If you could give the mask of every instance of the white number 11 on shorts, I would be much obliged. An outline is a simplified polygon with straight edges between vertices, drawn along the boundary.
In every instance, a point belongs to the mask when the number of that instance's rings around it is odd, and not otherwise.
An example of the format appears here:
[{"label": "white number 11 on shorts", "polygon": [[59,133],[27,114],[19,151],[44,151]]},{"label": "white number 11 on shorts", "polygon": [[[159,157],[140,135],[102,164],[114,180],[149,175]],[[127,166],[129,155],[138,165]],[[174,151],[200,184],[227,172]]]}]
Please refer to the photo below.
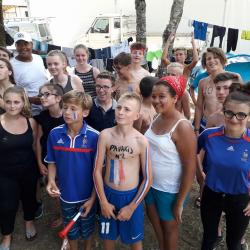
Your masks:
[{"label": "white number 11 on shorts", "polygon": [[101,224],[101,234],[109,234],[110,224],[110,222],[105,222],[107,223],[103,222]]}]

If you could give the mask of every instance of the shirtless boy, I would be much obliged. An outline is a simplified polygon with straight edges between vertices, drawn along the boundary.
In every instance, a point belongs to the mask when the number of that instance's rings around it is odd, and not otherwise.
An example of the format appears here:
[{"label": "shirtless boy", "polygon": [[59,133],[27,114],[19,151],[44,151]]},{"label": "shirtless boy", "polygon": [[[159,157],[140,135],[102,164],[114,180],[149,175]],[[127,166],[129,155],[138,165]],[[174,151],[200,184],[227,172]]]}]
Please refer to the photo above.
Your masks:
[{"label": "shirtless boy", "polygon": [[[115,241],[119,235],[123,243],[130,244],[132,250],[142,250],[142,240],[144,236],[143,213],[143,206],[142,201],[150,186],[152,181],[151,164],[149,157],[149,151],[147,139],[133,127],[133,122],[139,118],[140,104],[140,97],[134,93],[127,93],[122,95],[118,102],[115,115],[116,115],[117,126],[103,130],[100,135],[98,143],[98,151],[96,157],[96,162],[94,172],[94,180],[96,189],[100,203],[102,215],[100,219],[100,228],[99,233],[101,238],[104,239],[104,250],[115,250]],[[103,178],[102,172],[104,160],[105,162],[105,173]]]},{"label": "shirtless boy", "polygon": [[[214,80],[215,87],[216,91],[216,97],[219,103],[223,104],[230,91],[230,87],[232,83],[236,83],[240,85],[241,81],[241,79],[239,75],[235,73],[227,72],[223,73],[221,73],[216,76]],[[222,109],[219,109],[214,113],[209,116],[207,122],[206,126],[207,128],[220,126],[225,124],[224,123],[224,115]]]},{"label": "shirtless boy", "polygon": [[134,129],[135,128],[143,134],[144,134],[149,127],[154,118],[156,114],[156,112],[152,104],[152,90],[155,82],[159,81],[159,78],[150,76],[147,76],[142,79],[139,86],[140,87],[140,91],[142,98],[142,100],[139,119],[135,121],[134,125]]},{"label": "shirtless boy", "polygon": [[[180,112],[182,113],[183,111],[184,116],[189,120],[191,116],[190,109],[190,96],[187,90],[185,90],[182,96],[176,103],[176,109]],[[182,64],[175,62],[174,63],[170,63],[167,67],[167,75],[172,76],[181,76],[183,75],[184,67]]]},{"label": "shirtless boy", "polygon": [[209,72],[209,76],[201,80],[199,84],[199,88],[197,101],[195,111],[195,118],[194,123],[195,131],[197,135],[205,129],[206,125],[206,121],[210,115],[217,111],[219,109],[223,107],[217,100],[215,91],[214,78],[219,74],[225,72],[224,67],[227,61],[224,53],[222,49],[213,47],[211,48],[207,48],[207,51],[203,53],[202,58],[202,66]]},{"label": "shirtless boy", "polygon": [[[183,74],[185,78],[188,78],[192,70],[195,66],[197,63],[199,59],[198,53],[195,42],[193,34],[192,35],[191,43],[192,45],[193,51],[193,55],[192,62],[189,64],[185,64],[185,61],[187,57],[187,52],[186,48],[176,48],[174,52],[174,55],[175,61],[183,65],[184,69]],[[175,33],[171,33],[167,41],[163,50],[162,59],[162,64],[166,66],[167,66],[171,63],[169,59],[168,58],[168,52],[170,44],[171,44],[175,37]]]},{"label": "shirtless boy", "polygon": [[114,59],[113,63],[113,67],[116,72],[118,76],[118,78],[114,87],[115,99],[118,100],[121,95],[127,92],[135,92],[139,93],[139,82],[136,82],[136,80],[133,75],[132,70],[132,61],[131,56],[129,53],[121,52],[121,53],[117,55]]},{"label": "shirtless boy", "polygon": [[139,83],[142,79],[143,78],[147,76],[150,76],[150,73],[141,66],[142,61],[146,52],[146,48],[145,44],[137,42],[135,43],[134,43],[130,46],[132,63],[132,74],[136,82]]}]

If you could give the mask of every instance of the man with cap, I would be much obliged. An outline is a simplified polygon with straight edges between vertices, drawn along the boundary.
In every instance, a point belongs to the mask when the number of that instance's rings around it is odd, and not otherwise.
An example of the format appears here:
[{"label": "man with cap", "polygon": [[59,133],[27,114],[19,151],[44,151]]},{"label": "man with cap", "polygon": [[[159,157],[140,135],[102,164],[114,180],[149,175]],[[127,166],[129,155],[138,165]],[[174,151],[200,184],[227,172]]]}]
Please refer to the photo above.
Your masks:
[{"label": "man with cap", "polygon": [[43,85],[47,81],[47,77],[44,65],[41,57],[32,53],[33,44],[31,37],[28,33],[22,32],[17,32],[14,37],[15,47],[16,45],[17,56],[12,59],[11,63],[13,67],[15,81],[17,85],[23,87],[26,91],[29,97],[29,99],[32,105],[32,115],[38,115],[41,110],[40,101],[37,96],[39,91],[39,87]]}]

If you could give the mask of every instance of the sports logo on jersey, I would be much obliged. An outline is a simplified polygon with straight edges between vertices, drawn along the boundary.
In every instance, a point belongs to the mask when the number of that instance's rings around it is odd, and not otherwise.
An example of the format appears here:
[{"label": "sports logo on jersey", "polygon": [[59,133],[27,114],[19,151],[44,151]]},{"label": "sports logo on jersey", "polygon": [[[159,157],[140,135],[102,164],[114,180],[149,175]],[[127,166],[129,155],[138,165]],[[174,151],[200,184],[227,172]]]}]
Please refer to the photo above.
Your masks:
[{"label": "sports logo on jersey", "polygon": [[82,146],[83,148],[86,147],[88,141],[87,140],[87,136],[85,135],[82,142]]},{"label": "sports logo on jersey", "polygon": [[233,146],[229,146],[227,149],[227,151],[234,151],[234,147]]},{"label": "sports logo on jersey", "polygon": [[57,142],[57,144],[64,144],[64,142],[61,137]]},{"label": "sports logo on jersey", "polygon": [[248,161],[248,151],[246,148],[242,154],[241,161],[246,162]]}]

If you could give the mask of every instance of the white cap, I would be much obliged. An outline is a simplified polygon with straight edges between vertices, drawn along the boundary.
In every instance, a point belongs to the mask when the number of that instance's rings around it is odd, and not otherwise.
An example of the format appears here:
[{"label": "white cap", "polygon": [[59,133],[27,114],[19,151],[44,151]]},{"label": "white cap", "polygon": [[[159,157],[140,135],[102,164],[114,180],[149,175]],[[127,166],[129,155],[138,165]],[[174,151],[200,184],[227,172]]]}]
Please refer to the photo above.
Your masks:
[{"label": "white cap", "polygon": [[14,36],[14,41],[15,43],[21,40],[28,42],[32,42],[32,40],[30,34],[25,32],[17,32]]}]

